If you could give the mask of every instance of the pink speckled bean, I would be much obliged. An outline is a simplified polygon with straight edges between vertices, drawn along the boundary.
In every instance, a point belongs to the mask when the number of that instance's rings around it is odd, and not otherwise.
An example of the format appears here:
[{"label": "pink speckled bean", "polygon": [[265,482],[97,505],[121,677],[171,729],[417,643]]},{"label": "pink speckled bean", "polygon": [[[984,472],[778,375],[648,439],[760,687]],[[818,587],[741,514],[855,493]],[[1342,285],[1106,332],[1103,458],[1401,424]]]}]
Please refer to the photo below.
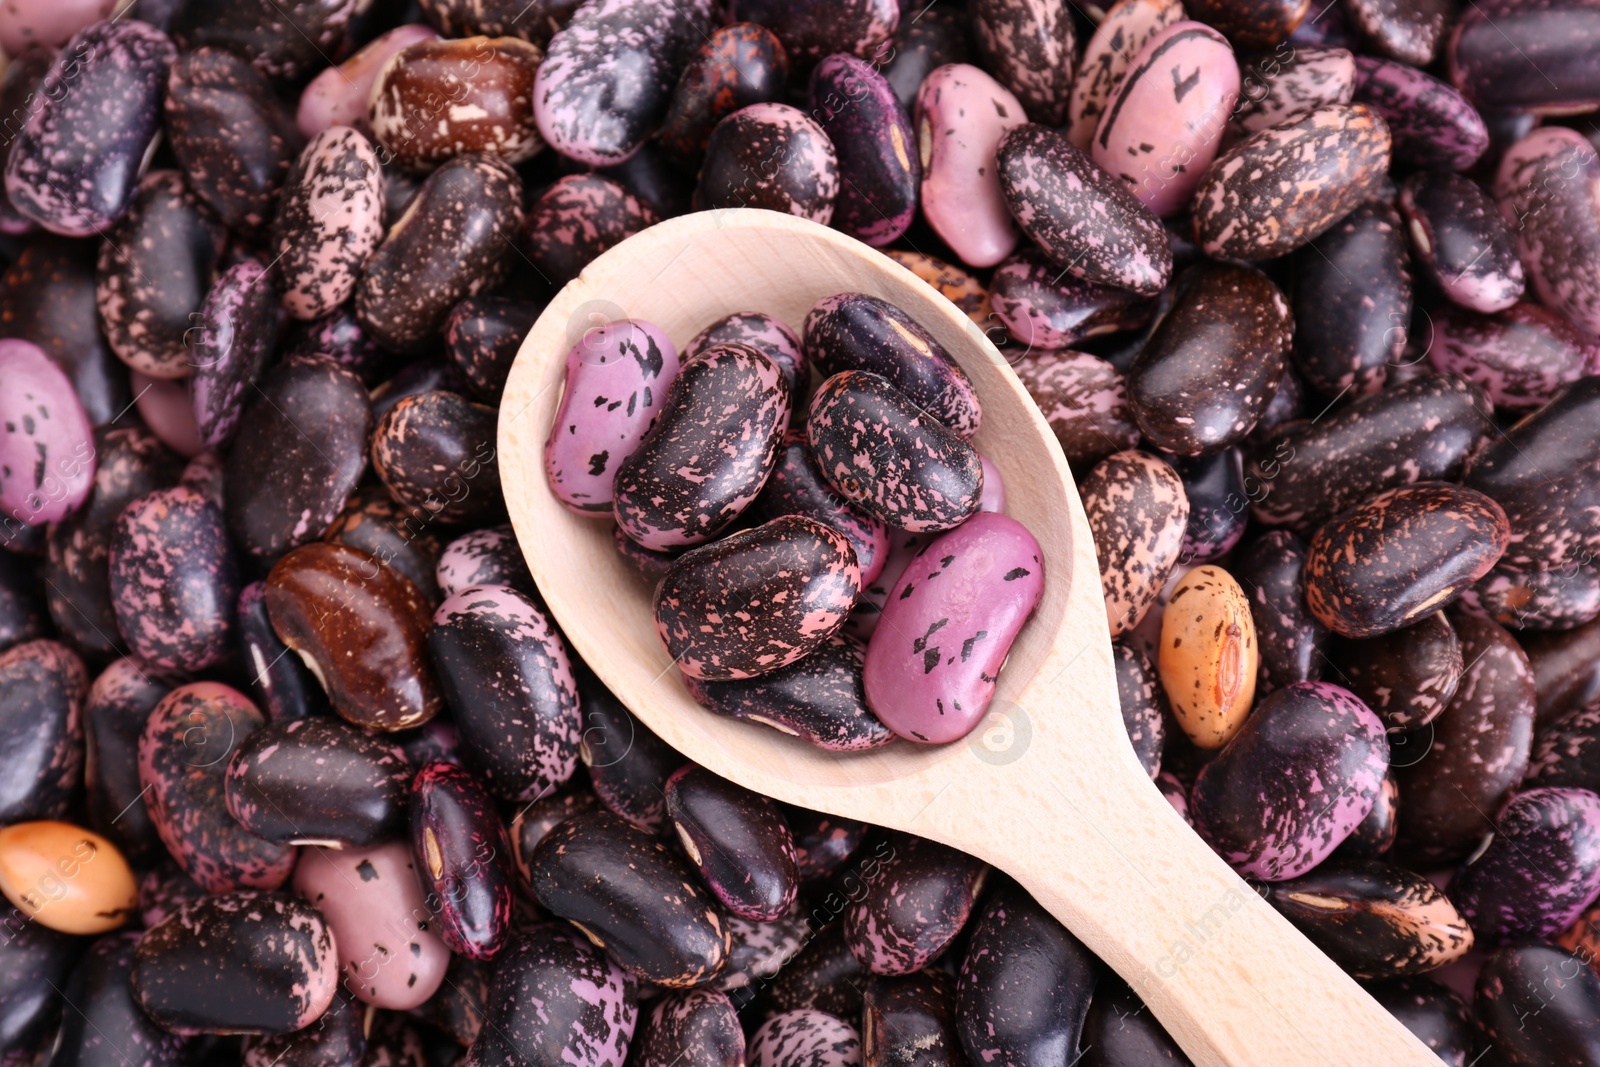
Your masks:
[{"label": "pink speckled bean", "polygon": [[607,515],[612,511],[614,481],[618,467],[633,453],[660,412],[679,369],[678,351],[660,329],[643,321],[625,320],[588,330],[567,354],[564,393],[545,448],[545,469],[557,498],[569,509],[582,514]]},{"label": "pink speckled bean", "polygon": [[1072,87],[1068,113],[1067,138],[1080,150],[1087,151],[1107,102],[1144,46],[1159,32],[1186,16],[1179,0],[1120,0],[1108,10],[1084,49]]},{"label": "pink speckled bean", "polygon": [[968,64],[948,64],[929,73],[918,94],[916,126],[923,175],[921,190],[923,214],[933,228],[968,266],[991,267],[1009,255],[1019,238],[1001,193],[995,157],[998,143],[1006,131],[1027,121],[1025,112],[1015,96],[981,70]]},{"label": "pink speckled bean", "polygon": [[1533,287],[1543,304],[1561,313],[1592,336],[1600,337],[1600,161],[1595,148],[1578,131],[1559,127],[1541,127],[1519,141],[1505,153],[1495,178],[1495,195]]},{"label": "pink speckled bean", "polygon": [[365,136],[348,126],[332,126],[312,139],[301,154],[286,183],[272,234],[284,304],[294,319],[314,320],[342,304],[354,290],[362,267],[383,236],[382,176],[376,152]]},{"label": "pink speckled bean", "polygon": [[70,379],[38,346],[20,339],[0,339],[0,457],[0,506],[7,517],[25,524],[41,525],[63,519],[87,499],[94,482],[95,452],[92,429]]},{"label": "pink speckled bean", "polygon": [[927,743],[944,743],[967,735],[985,716],[1002,666],[1015,639],[1043,595],[1045,575],[1039,543],[1019,522],[1001,514],[981,513],[927,545],[901,575],[889,597],[867,650],[863,678],[869,708],[899,736]]}]

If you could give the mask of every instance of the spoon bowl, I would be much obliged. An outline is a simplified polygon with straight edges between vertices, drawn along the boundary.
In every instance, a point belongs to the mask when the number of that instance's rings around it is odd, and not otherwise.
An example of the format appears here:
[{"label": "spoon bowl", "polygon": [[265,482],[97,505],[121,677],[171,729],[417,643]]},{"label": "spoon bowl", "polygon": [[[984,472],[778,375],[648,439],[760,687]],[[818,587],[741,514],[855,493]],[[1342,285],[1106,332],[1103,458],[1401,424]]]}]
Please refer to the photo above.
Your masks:
[{"label": "spoon bowl", "polygon": [[[500,408],[498,460],[510,518],[540,592],[574,649],[633,714],[685,757],[743,786],[791,804],[918,834],[971,853],[1009,874],[1129,982],[1198,1065],[1240,1067],[1436,1067],[1438,1059],[1267,904],[1191,831],[1138,764],[1123,726],[1094,546],[1070,471],[1053,433],[1001,354],[972,320],[910,271],[864,244],[815,223],[767,211],[733,209],[678,216],[632,237],[597,258],[553,299],[524,341],[510,374]],[[629,317],[653,322],[680,348],[710,323],[737,311],[764,311],[799,331],[817,300],[845,290],[865,293],[895,304],[922,325],[969,374],[981,399],[984,421],[973,442],[1003,475],[1009,515],[1025,524],[1043,548],[1046,581],[1043,601],[1012,647],[987,718],[967,739],[933,747],[901,741],[871,752],[831,753],[759,724],[717,717],[690,698],[654,629],[650,586],[613,550],[610,520],[574,515],[556,501],[543,470],[543,447],[560,400],[566,353],[587,331]]]}]

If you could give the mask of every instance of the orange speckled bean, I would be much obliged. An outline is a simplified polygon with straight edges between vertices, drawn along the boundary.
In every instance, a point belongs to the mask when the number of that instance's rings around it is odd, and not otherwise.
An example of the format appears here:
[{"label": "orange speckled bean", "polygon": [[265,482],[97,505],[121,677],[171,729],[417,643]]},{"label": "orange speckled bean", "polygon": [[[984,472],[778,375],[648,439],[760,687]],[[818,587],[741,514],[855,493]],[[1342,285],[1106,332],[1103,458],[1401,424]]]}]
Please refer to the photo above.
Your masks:
[{"label": "orange speckled bean", "polygon": [[1202,566],[1187,573],[1174,590],[1162,620],[1158,671],[1176,720],[1196,746],[1207,749],[1219,749],[1233,737],[1247,718],[1255,695],[1259,650],[1248,600],[1235,579],[1219,566]]}]

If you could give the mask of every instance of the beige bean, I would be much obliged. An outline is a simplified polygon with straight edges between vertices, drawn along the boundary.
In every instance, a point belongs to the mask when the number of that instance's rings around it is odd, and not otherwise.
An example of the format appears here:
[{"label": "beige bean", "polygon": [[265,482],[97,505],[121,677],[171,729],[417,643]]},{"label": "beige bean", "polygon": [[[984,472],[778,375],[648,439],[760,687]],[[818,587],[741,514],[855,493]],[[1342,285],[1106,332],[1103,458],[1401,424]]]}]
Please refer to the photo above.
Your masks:
[{"label": "beige bean", "polygon": [[1235,579],[1219,566],[1201,566],[1187,573],[1175,587],[1162,620],[1158,667],[1159,676],[1177,722],[1197,747],[1208,749],[1220,748],[1234,736],[1247,718],[1255,695],[1259,650],[1248,600]]}]

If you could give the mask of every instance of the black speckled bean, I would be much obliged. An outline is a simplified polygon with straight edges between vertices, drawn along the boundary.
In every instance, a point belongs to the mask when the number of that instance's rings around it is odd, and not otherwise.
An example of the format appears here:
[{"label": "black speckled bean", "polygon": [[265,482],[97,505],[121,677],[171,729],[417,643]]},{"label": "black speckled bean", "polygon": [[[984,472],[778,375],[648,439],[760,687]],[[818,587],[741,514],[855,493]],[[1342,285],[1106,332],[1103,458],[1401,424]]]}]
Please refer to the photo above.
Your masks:
[{"label": "black speckled bean", "polygon": [[1406,218],[1412,251],[1421,270],[1453,301],[1469,309],[1489,313],[1505,309],[1521,297],[1526,285],[1525,273],[1505,223],[1491,197],[1475,182],[1456,173],[1422,170],[1410,176],[1402,185],[1398,206]]},{"label": "black speckled bean", "polygon": [[9,754],[9,771],[0,790],[0,820],[8,824],[38,819],[59,819],[65,817],[82,777],[84,762],[83,702],[90,682],[81,659],[71,649],[53,640],[41,639],[21,644],[0,655],[0,748]]},{"label": "black speckled bean", "polygon": [[658,138],[662,148],[674,161],[686,166],[695,166],[703,158],[712,129],[722,118],[748,105],[782,99],[789,72],[788,54],[772,30],[752,22],[741,22],[718,28],[699,45],[679,76]]},{"label": "black speckled bean", "polygon": [[1083,1049],[1080,1067],[1192,1067],[1192,1063],[1162,1027],[1144,1003],[1123,983],[1107,978],[1096,990],[1083,1030]]},{"label": "black speckled bean", "polygon": [[1084,352],[1062,351],[1031,354],[1012,368],[1051,427],[1067,459],[1080,474],[1110,453],[1135,448],[1141,438],[1127,399],[1125,381],[1121,372],[1105,360]]},{"label": "black speckled bean", "polygon": [[185,1037],[168,1033],[151,1021],[135,1000],[129,983],[139,934],[126,933],[106,936],[95,942],[79,962],[60,995],[72,1008],[64,1012],[58,1052],[52,1062],[63,1067],[122,1067],[136,1062],[141,1067],[181,1067],[188,1062]]},{"label": "black speckled bean", "polygon": [[1154,666],[1142,651],[1117,641],[1113,646],[1113,658],[1117,676],[1120,705],[1123,721],[1136,756],[1152,779],[1159,773],[1166,732],[1165,718],[1167,703]]},{"label": "black speckled bean", "polygon": [[1481,1034],[1506,1067],[1545,1067],[1556,1064],[1584,1064],[1600,1061],[1600,980],[1586,959],[1552,946],[1535,944],[1501,949],[1488,956],[1476,982],[1475,1008]]},{"label": "black speckled bean", "polygon": [[595,809],[600,803],[593,792],[584,791],[547,797],[519,808],[508,829],[514,864],[524,889],[531,884],[532,872],[531,861],[533,852],[546,835],[560,823],[577,814]]},{"label": "black speckled bean", "polygon": [[1159,293],[1171,276],[1173,261],[1170,243],[1161,222],[1131,193],[1125,183],[1100,168],[1062,135],[1042,125],[1025,124],[1007,132],[1000,141],[996,160],[1005,201],[1020,228],[1056,263],[1075,277],[1148,295]]},{"label": "black speckled bean", "polygon": [[745,1036],[733,1004],[726,994],[713,989],[700,988],[666,993],[656,1002],[637,1052],[637,1067],[744,1067]]},{"label": "black speckled bean", "polygon": [[270,11],[253,0],[218,0],[202,5],[183,5],[171,21],[172,34],[186,50],[209,44],[245,56],[264,75],[285,82],[296,82],[328,62],[329,56],[336,53],[358,4],[353,0],[274,0]]},{"label": "black speckled bean", "polygon": [[1489,145],[1489,133],[1483,119],[1466,99],[1446,83],[1408,64],[1363,55],[1357,58],[1356,101],[1374,110],[1387,124],[1393,137],[1393,156],[1396,161],[1414,166],[1463,171],[1473,165]]},{"label": "black speckled bean", "polygon": [[[1029,247],[1016,253],[995,269],[990,288],[993,315],[1016,342],[1030,350],[1052,350],[1069,348],[1093,337],[1144,327],[1155,310],[1155,303],[1127,290],[1091,283],[1064,273],[1037,249]],[[1022,360],[1023,366],[1038,360],[1037,356],[1032,360]]]},{"label": "black speckled bean", "polygon": [[504,518],[495,440],[498,411],[445,390],[430,390],[404,398],[379,419],[372,435],[372,467],[392,496],[403,505],[446,524],[477,525]]},{"label": "black speckled bean", "polygon": [[14,209],[54,232],[70,236],[87,236],[107,229],[133,199],[137,178],[160,123],[160,101],[168,67],[178,55],[170,38],[138,18],[96,22],[74,35],[56,56],[39,89],[39,96],[10,147],[5,174],[6,192]]},{"label": "black speckled bean", "polygon": [[534,895],[551,912],[571,922],[635,978],[674,988],[696,985],[716,974],[725,962],[729,946],[728,928],[715,903],[697,887],[693,872],[658,840],[610,812],[597,811],[572,816],[549,832],[535,850],[531,863]]},{"label": "black speckled bean", "polygon": [[617,469],[614,484],[614,514],[619,525],[635,541],[648,549],[659,550],[704,543],[728,527],[759,493],[777,461],[778,448],[790,419],[790,396],[784,374],[772,360],[747,344],[718,344],[684,366],[673,381],[660,414],[632,454]]},{"label": "black speckled bean", "polygon": [[1305,608],[1303,570],[1306,553],[1305,543],[1286,531],[1268,531],[1257,539],[1235,559],[1230,569],[1249,600],[1259,650],[1258,697],[1295,682],[1319,680],[1325,667],[1322,651],[1328,637],[1326,628]]},{"label": "black speckled bean", "polygon": [[1592,5],[1576,0],[1542,0],[1519,3],[1494,3],[1464,10],[1449,39],[1446,63],[1452,83],[1484,107],[1557,114],[1592,109],[1600,99],[1600,80],[1591,61],[1600,42],[1600,16]]},{"label": "black speckled bean", "polygon": [[956,980],[944,971],[930,970],[900,977],[876,979],[865,992],[862,1030],[864,1067],[964,1067],[968,1062],[958,1033],[955,1018]]},{"label": "black speckled bean", "polygon": [[897,833],[890,836],[889,853],[876,873],[859,899],[852,899],[843,917],[846,942],[857,959],[873,973],[887,975],[909,974],[923,968],[947,948],[965,925],[989,869],[980,860],[923,838]]},{"label": "black speckled bean", "polygon": [[1181,479],[1171,465],[1146,452],[1132,450],[1116,453],[1098,464],[1080,486],[1080,494],[1091,532],[1094,537],[1111,636],[1116,637],[1137,627],[1156,599],[1178,560],[1190,510]]},{"label": "black speckled bean", "polygon": [[494,958],[511,935],[514,884],[510,844],[492,798],[477,780],[455,765],[437,761],[418,770],[412,784],[410,803],[411,843],[422,879],[439,921],[437,932],[453,952],[477,959]]},{"label": "black speckled bean", "polygon": [[535,269],[556,287],[565,285],[603,252],[658,221],[655,211],[616,180],[597,174],[580,174],[561,177],[538,196],[528,208],[522,231],[522,242]]},{"label": "black speckled bean", "polygon": [[267,269],[259,259],[247,258],[225,271],[211,287],[185,340],[189,351],[190,381],[194,417],[200,444],[210,449],[225,445],[237,427],[247,395],[274,352],[283,318],[277,295],[267,277]]},{"label": "black speckled bean", "polygon": [[362,847],[377,844],[404,829],[412,769],[399,747],[333,718],[318,717],[268,724],[245,739],[230,757],[225,784],[228,812],[249,832],[278,844],[329,843]]},{"label": "black speckled bean", "polygon": [[654,592],[656,631],[681,672],[687,676],[713,680],[752,678],[794,664],[843,626],[860,590],[860,570],[848,540],[834,528],[803,516],[791,514],[692,551],[676,560]]},{"label": "black speckled bean", "polygon": [[579,745],[579,756],[586,768],[592,790],[606,809],[648,832],[659,833],[665,829],[666,809],[664,789],[667,779],[684,764],[684,758],[643,724],[589,671],[580,664],[578,673],[583,732]]},{"label": "black speckled bean", "polygon": [[1442,612],[1434,612],[1399,630],[1379,638],[1355,639],[1335,636],[1328,646],[1329,677],[1352,691],[1378,714],[1390,732],[1409,731],[1429,724],[1443,712],[1458,689],[1465,667],[1461,643],[1453,627]]},{"label": "black speckled bean", "polygon": [[726,342],[737,342],[751,346],[766,355],[778,365],[790,387],[791,397],[796,407],[810,389],[810,366],[799,338],[787,324],[762,312],[734,312],[705,328],[686,344],[681,359],[686,363],[714,346]]},{"label": "black speckled bean", "polygon": [[273,630],[265,602],[265,583],[258,581],[246,586],[239,595],[236,623],[251,693],[271,722],[288,722],[326,712],[329,708],[324,691],[299,656],[287,654],[289,650]]},{"label": "black speckled bean", "polygon": [[474,399],[497,407],[513,360],[542,309],[538,304],[496,296],[476,296],[466,298],[456,305],[445,325],[445,345],[449,356],[470,385]]},{"label": "black speckled bean", "polygon": [[1435,370],[1480,384],[1499,411],[1526,412],[1541,408],[1568,384],[1590,373],[1595,359],[1590,340],[1559,315],[1544,306],[1519,302],[1491,316],[1447,304],[1436,307],[1431,314],[1433,337],[1427,355]]},{"label": "black speckled bean", "polygon": [[808,65],[829,54],[846,53],[865,59],[876,58],[878,47],[894,34],[900,22],[900,10],[894,0],[734,0],[729,6],[732,18],[761,24],[772,29],[798,65]]},{"label": "black speckled bean", "polygon": [[750,1038],[747,1061],[750,1067],[861,1067],[861,1037],[854,1026],[835,1016],[813,1009],[802,1009],[774,1015],[765,1020]]},{"label": "black speckled bean", "polygon": [[1382,788],[1368,816],[1356,827],[1335,852],[1335,857],[1344,860],[1356,860],[1375,859],[1386,855],[1394,845],[1398,832],[1398,815],[1400,799],[1398,779],[1392,765],[1384,779]]},{"label": "black speckled bean", "polygon": [[441,595],[448,597],[468,587],[482,585],[504,585],[512,587],[540,603],[540,599],[520,547],[510,526],[502,525],[479,530],[459,537],[447,545],[437,561],[436,578]]},{"label": "black speckled bean", "polygon": [[369,1049],[365,1014],[342,990],[327,1011],[311,1025],[301,1030],[247,1041],[241,1067],[358,1067],[368,1062],[365,1058]]},{"label": "black speckled bean", "polygon": [[1230,447],[1222,451],[1199,457],[1172,457],[1170,461],[1181,477],[1190,506],[1180,557],[1180,564],[1202,564],[1218,560],[1230,552],[1242,536],[1249,518],[1241,452],[1238,447]]},{"label": "black speckled bean", "polygon": [[1208,264],[1192,268],[1180,278],[1177,302],[1159,324],[1128,372],[1128,395],[1136,421],[1146,440],[1164,449],[1184,456],[1217,452],[1248,436],[1275,391],[1295,328],[1287,300],[1266,275],[1246,267]]},{"label": "black speckled bean", "polygon": [[1591,705],[1572,712],[1552,722],[1542,725],[1536,736],[1532,758],[1523,785],[1530,787],[1559,787],[1580,788],[1595,791],[1600,784],[1600,705]]},{"label": "black speckled bean", "polygon": [[816,120],[796,108],[780,103],[755,103],[722,119],[711,133],[693,201],[699,210],[745,207],[779,211],[826,224],[832,219],[840,183],[838,159],[831,141]]},{"label": "black speckled bean", "polygon": [[134,957],[132,987],[139,1006],[166,1031],[182,1035],[210,1032],[276,1035],[300,1029],[320,1018],[333,999],[339,983],[333,934],[319,912],[304,902],[280,893],[232,892],[186,903],[140,938]]},{"label": "black speckled bean", "polygon": [[740,787],[692,764],[679,770],[665,783],[666,810],[686,853],[715,897],[733,914],[756,921],[772,921],[787,913],[798,892],[799,880],[797,860],[792,835],[772,800]]},{"label": "black speckled bean", "polygon": [[316,135],[298,157],[286,182],[271,233],[271,245],[275,250],[277,272],[286,310],[297,320],[313,320],[326,315],[345,303],[356,287],[362,267],[383,237],[383,198],[386,182],[375,150],[364,134],[346,126],[334,126]]},{"label": "black speckled bean", "polygon": [[134,863],[153,859],[165,854],[145,806],[138,768],[138,741],[150,711],[181,679],[169,673],[147,668],[132,658],[115,660],[93,681],[84,707],[85,775],[89,826],[110,839]]},{"label": "black speckled bean", "polygon": [[374,557],[383,566],[397,572],[413,584],[423,599],[432,607],[442,600],[436,581],[437,563],[442,550],[438,540],[429,529],[433,518],[426,510],[401,505],[380,485],[367,484],[357,489],[325,535],[327,541],[360,550]]},{"label": "black speckled bean", "polygon": [[1480,1041],[1468,1004],[1456,991],[1432,979],[1424,977],[1408,977],[1369,984],[1365,988],[1383,1007],[1450,1067],[1468,1067]]},{"label": "black speckled bean", "polygon": [[1313,8],[1309,0],[1192,0],[1186,7],[1187,17],[1203,20],[1225,34],[1237,45],[1250,48],[1271,48],[1288,39]]},{"label": "black speckled bean", "polygon": [[871,828],[869,824],[790,806],[783,808],[796,844],[801,880],[810,881],[827,877],[840,869],[864,843]]},{"label": "black speckled bean", "polygon": [[[781,969],[766,991],[765,1004],[768,1011],[779,1012],[808,1009],[821,1010],[842,1018],[856,1017],[862,1012],[864,986],[870,977],[847,945],[842,923],[830,923]],[[879,848],[886,855],[893,854],[890,846],[885,840]],[[869,859],[871,870],[881,870],[881,862]]]},{"label": "black speckled bean", "polygon": [[436,610],[427,639],[442,690],[458,729],[463,759],[479,773],[489,790],[504,799],[526,802],[547,794],[570,778],[577,764],[580,728],[578,693],[564,640],[537,603],[508,586],[471,586],[452,595]]},{"label": "black speckled bean", "polygon": [[978,510],[983,484],[981,462],[975,449],[897,390],[888,380],[872,372],[848,370],[834,375],[820,386],[812,400],[806,431],[825,478],[848,500],[891,526],[911,532],[929,532],[954,528]]},{"label": "black speckled bean", "polygon": [[1089,950],[1020,888],[1007,882],[987,900],[975,923],[961,967],[957,993],[956,1022],[969,1063],[1005,1063],[1017,1067],[1045,1067],[1075,1053],[1097,976],[1096,960]]},{"label": "black speckled bean", "polygon": [[823,476],[803,429],[791,429],[784,437],[778,462],[761,493],[744,515],[756,525],[784,515],[797,514],[813,518],[836,529],[848,539],[856,555],[864,587],[877,579],[883,570],[890,550],[888,529],[881,520],[861,512],[829,485]]},{"label": "black speckled bean", "polygon": [[1512,630],[1566,630],[1586,624],[1600,616],[1600,571],[1592,567],[1571,567],[1556,571],[1525,570],[1497,566],[1462,596],[1462,609],[1487,616]]},{"label": "black speckled bean", "polygon": [[804,328],[804,354],[825,379],[846,370],[862,370],[883,377],[914,405],[936,417],[953,432],[969,440],[981,424],[981,409],[976,392],[966,373],[930,334],[902,310],[883,300],[860,293],[839,293],[819,301],[807,315]]}]

